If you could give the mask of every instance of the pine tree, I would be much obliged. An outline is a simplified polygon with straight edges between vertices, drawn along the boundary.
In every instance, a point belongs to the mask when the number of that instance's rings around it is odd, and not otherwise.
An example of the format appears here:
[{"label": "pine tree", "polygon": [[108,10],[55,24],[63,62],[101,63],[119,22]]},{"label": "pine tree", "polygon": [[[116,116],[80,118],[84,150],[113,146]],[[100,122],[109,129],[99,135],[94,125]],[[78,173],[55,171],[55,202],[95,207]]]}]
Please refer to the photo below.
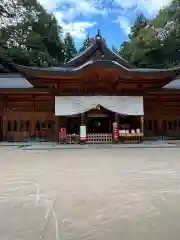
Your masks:
[{"label": "pine tree", "polygon": [[77,55],[77,51],[73,37],[69,34],[71,33],[67,33],[64,39],[65,57],[65,62],[67,62]]},{"label": "pine tree", "polygon": [[85,50],[90,46],[91,46],[93,42],[93,38],[92,38],[88,35],[87,35],[83,43],[83,46],[79,49],[79,53],[83,52]]},{"label": "pine tree", "polygon": [[148,22],[145,16],[141,13],[141,14],[138,15],[134,24],[131,28],[131,33],[129,34],[129,38],[132,39],[138,37],[138,35],[141,30],[142,29],[147,26]]}]

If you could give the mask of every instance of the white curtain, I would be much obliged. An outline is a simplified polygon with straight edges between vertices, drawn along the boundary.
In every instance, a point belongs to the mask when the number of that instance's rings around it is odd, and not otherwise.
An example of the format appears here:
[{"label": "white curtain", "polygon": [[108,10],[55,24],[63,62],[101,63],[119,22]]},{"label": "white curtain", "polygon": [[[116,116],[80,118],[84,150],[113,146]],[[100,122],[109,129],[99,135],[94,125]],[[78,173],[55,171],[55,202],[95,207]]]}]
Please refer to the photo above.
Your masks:
[{"label": "white curtain", "polygon": [[55,115],[58,116],[65,116],[79,114],[87,111],[93,108],[95,108],[98,104],[107,109],[111,111],[126,115],[144,115],[143,98],[142,96],[56,96],[55,99]]}]

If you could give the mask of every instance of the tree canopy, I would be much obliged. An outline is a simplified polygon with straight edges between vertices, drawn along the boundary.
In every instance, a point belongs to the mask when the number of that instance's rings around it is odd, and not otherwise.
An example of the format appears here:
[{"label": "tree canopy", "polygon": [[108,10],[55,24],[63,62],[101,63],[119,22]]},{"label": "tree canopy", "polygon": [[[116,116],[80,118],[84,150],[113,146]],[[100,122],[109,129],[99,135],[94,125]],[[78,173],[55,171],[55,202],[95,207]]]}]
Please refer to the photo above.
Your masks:
[{"label": "tree canopy", "polygon": [[73,37],[69,34],[71,33],[67,33],[64,39],[64,47],[65,51],[64,49],[65,57],[65,62],[67,62],[77,55],[77,51],[75,43]]},{"label": "tree canopy", "polygon": [[0,54],[5,56],[11,59],[20,64],[28,65],[49,66],[53,65],[55,66],[63,62],[64,62],[64,43],[62,39],[62,30],[53,14],[48,13],[36,0],[30,0],[32,1],[24,0],[18,0],[14,1],[8,0],[8,8],[4,7],[6,6],[5,2],[3,3],[4,0],[0,0],[0,7],[1,15],[0,19],[2,23],[0,29]]},{"label": "tree canopy", "polygon": [[143,14],[138,15],[136,20],[134,24],[131,28],[129,36],[129,40],[124,42],[120,47],[119,52],[123,57],[138,67],[161,68],[165,68],[174,66],[180,64],[180,8],[180,0],[173,0],[169,5],[160,10],[156,17],[152,20],[147,20]]},{"label": "tree canopy", "polygon": [[83,52],[85,50],[90,46],[91,46],[92,42],[93,42],[93,38],[88,35],[90,34],[88,34],[83,42],[82,46],[79,50],[79,53]]}]

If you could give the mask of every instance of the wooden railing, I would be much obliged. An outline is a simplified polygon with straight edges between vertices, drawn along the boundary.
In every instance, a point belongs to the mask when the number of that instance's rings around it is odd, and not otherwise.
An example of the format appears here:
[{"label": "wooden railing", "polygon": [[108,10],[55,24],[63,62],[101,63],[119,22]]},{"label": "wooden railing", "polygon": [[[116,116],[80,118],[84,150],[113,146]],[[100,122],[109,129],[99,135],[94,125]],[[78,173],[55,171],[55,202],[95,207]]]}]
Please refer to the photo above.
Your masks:
[{"label": "wooden railing", "polygon": [[[88,135],[87,133],[87,138],[86,143],[89,144],[107,143],[112,143],[113,139],[113,137],[111,133],[89,133]],[[144,134],[142,133],[120,133],[119,138],[120,136],[120,143],[121,141],[125,143],[127,142],[131,143],[132,142],[137,142],[137,143],[142,141],[144,137]],[[67,134],[67,138],[63,141],[64,140],[59,141],[59,143],[76,144],[80,143],[80,137],[79,135],[71,134]]]},{"label": "wooden railing", "polygon": [[[92,144],[97,143],[112,143],[112,134],[110,133],[90,133],[88,134],[87,135],[87,139],[86,143]],[[80,142],[80,137],[79,135],[71,134],[67,134],[67,136],[66,141],[60,141],[60,143],[75,144],[76,144]]]},{"label": "wooden railing", "polygon": [[66,143],[71,144],[76,144],[80,142],[80,136],[79,135],[71,134],[67,134],[67,136]]},{"label": "wooden railing", "polygon": [[87,143],[93,143],[91,144],[98,143],[112,143],[112,134],[110,133],[89,133],[87,136]]}]

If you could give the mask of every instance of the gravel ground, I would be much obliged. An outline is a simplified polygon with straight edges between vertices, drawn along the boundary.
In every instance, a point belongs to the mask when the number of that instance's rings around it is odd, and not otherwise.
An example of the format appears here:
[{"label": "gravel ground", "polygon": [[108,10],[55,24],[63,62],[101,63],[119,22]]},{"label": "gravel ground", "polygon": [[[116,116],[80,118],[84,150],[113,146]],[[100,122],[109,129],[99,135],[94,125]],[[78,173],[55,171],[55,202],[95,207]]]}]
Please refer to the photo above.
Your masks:
[{"label": "gravel ground", "polygon": [[125,240],[179,240],[180,232],[180,213],[179,209],[180,197],[180,148],[146,149],[89,149],[81,150],[25,151],[9,147],[0,147],[0,240],[37,240],[41,239],[48,240]]}]

